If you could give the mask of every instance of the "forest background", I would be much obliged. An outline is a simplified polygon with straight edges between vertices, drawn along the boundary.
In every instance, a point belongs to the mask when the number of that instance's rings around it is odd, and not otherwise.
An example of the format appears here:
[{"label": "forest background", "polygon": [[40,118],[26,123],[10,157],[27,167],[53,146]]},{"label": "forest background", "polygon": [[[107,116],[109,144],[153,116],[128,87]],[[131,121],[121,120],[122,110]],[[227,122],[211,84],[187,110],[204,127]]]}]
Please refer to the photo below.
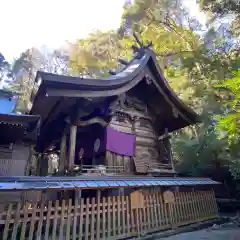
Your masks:
[{"label": "forest background", "polygon": [[170,85],[181,99],[200,114],[203,123],[188,127],[173,134],[172,143],[174,159],[176,163],[176,169],[180,175],[197,176],[211,176],[217,180],[226,181],[235,179],[236,184],[240,178],[240,88],[240,59],[239,55],[240,17],[240,7],[235,0],[199,0],[198,4],[207,17],[207,23],[203,27],[196,18],[190,16],[189,10],[184,7],[181,0],[137,0],[125,2],[120,29],[105,32],[93,31],[86,39],[79,39],[74,43],[68,44],[63,48],[59,48],[52,51],[45,49],[29,48],[10,64],[0,52],[0,82],[4,82],[3,87],[11,91],[20,94],[16,111],[23,113],[28,112],[31,106],[30,97],[37,70],[42,70],[54,73],[75,76],[90,76],[94,78],[101,76],[109,76],[109,70],[115,71],[119,67],[118,56],[128,61],[134,55],[130,47],[136,43],[132,33],[135,33],[143,44],[151,42],[159,63]]}]

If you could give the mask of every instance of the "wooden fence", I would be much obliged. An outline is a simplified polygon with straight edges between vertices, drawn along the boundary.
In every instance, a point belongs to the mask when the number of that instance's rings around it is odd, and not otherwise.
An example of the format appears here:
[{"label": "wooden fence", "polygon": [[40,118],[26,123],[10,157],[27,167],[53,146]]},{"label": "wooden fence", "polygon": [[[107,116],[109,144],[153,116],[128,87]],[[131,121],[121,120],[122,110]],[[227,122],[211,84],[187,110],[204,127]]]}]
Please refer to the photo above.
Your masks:
[{"label": "wooden fence", "polygon": [[9,203],[5,212],[0,213],[2,232],[0,238],[5,240],[12,239],[12,240],[19,239],[77,239],[81,240],[96,239],[117,239],[144,235],[152,232],[176,228],[181,226],[206,220],[216,218],[217,214],[217,208],[214,193],[213,191],[183,192],[174,192],[175,199],[174,203],[168,203],[164,202],[162,191],[143,190],[144,201],[143,208],[132,208],[131,200],[131,196],[118,196],[100,197],[100,193],[96,198],[76,199],[73,203],[71,199],[59,201],[49,201],[44,203],[34,204],[30,209],[27,205],[21,206],[20,202],[16,205],[10,204]]}]

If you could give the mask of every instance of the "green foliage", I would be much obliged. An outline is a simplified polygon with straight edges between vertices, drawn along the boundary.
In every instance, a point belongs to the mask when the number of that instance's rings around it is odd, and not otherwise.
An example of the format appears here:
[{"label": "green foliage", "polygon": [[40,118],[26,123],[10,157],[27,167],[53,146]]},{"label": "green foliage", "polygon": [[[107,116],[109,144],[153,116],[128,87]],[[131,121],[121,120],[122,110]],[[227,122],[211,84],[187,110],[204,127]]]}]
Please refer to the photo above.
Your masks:
[{"label": "green foliage", "polygon": [[64,74],[68,74],[68,58],[65,52],[58,50],[51,52],[45,49],[40,50],[33,48],[31,48],[22,53],[19,58],[14,61],[11,67],[11,74],[13,78],[11,82],[8,84],[7,89],[19,94],[17,106],[16,111],[24,113],[29,111],[31,106],[30,97],[32,93],[34,82],[36,75],[37,70],[41,70],[50,72],[55,73]]},{"label": "green foliage", "polygon": [[210,166],[215,166],[223,160],[227,160],[226,151],[225,152],[226,141],[217,139],[217,134],[213,131],[207,131],[203,126],[197,131],[198,135],[191,138],[189,136],[186,132],[176,136],[173,141],[173,149],[175,153],[175,157],[179,160],[176,163],[176,167],[179,172],[184,173],[188,175],[195,176],[200,176],[204,175],[204,171]]},{"label": "green foliage", "polygon": [[238,1],[232,0],[220,0],[222,1],[216,0],[200,0],[200,6],[203,10],[210,11],[214,13],[221,14],[227,14],[232,13],[239,14],[240,12],[240,7]]},{"label": "green foliage", "polygon": [[234,77],[228,80],[223,81],[222,83],[217,86],[223,93],[225,97],[225,100],[223,104],[224,112],[222,115],[217,116],[218,121],[216,129],[217,129],[220,139],[228,139],[228,148],[231,155],[230,170],[232,174],[236,179],[240,179],[240,153],[239,149],[240,137],[240,129],[239,131],[240,123],[240,108],[239,104],[240,96],[240,72],[235,72]]},{"label": "green foliage", "polygon": [[218,122],[217,129],[222,137],[227,137],[229,141],[229,144],[231,144],[239,141],[240,137],[240,132],[239,128],[240,124],[240,109],[239,105],[240,99],[240,72],[236,72],[234,77],[231,79],[224,81],[220,84],[216,86],[221,89],[222,93],[223,91],[227,97],[223,104],[223,105],[225,112],[224,114],[218,116]]},{"label": "green foliage", "polygon": [[10,77],[11,79],[10,65],[6,60],[2,54],[1,53],[0,51],[0,83],[5,80],[9,80]]},{"label": "green foliage", "polygon": [[8,89],[12,91],[17,92],[19,95],[18,102],[16,107],[16,111],[25,113],[29,111],[30,97],[33,87],[35,75],[37,70],[40,66],[40,60],[41,56],[40,52],[36,49],[32,48],[27,50],[21,54],[19,58],[15,60],[12,66],[12,73],[14,77],[14,80],[9,84]]},{"label": "green foliage", "polygon": [[117,62],[117,58],[120,56],[127,58],[127,59],[131,57],[131,52],[129,46],[130,44],[128,39],[121,40],[116,32],[112,31],[108,32],[103,32],[97,31],[90,34],[88,38],[79,40],[74,44],[70,45],[70,67],[72,74],[77,75],[85,75],[94,77],[101,76],[108,76],[108,70],[112,69],[116,69],[118,67]]},{"label": "green foliage", "polygon": [[231,30],[233,34],[238,36],[240,32],[240,6],[239,1],[235,0],[220,0],[222,1],[216,0],[200,0],[200,5],[201,9],[207,12],[211,17],[211,19],[210,17],[211,22],[214,22],[225,17],[226,17],[230,20],[233,19],[231,22]]}]

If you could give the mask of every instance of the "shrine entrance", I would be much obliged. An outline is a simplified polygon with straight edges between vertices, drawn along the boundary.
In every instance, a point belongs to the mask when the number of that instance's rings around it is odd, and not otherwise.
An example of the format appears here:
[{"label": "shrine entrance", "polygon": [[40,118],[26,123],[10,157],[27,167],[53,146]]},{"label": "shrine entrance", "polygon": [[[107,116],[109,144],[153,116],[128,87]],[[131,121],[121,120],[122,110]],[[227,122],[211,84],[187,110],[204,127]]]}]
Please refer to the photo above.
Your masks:
[{"label": "shrine entrance", "polygon": [[92,174],[104,171],[105,157],[105,127],[99,124],[93,124],[86,126],[82,127],[78,127],[77,131],[76,140],[76,146],[75,159],[74,163],[79,166],[81,174]]}]

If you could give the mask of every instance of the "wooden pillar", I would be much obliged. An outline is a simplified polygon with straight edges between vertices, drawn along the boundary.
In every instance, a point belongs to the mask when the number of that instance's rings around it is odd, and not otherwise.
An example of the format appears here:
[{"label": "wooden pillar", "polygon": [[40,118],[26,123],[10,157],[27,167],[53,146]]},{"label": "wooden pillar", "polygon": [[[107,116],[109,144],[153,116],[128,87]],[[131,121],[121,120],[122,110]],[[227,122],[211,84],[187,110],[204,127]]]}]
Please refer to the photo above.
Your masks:
[{"label": "wooden pillar", "polygon": [[139,117],[134,116],[134,118],[132,120],[132,135],[133,133],[135,137],[134,146],[134,154],[131,158],[130,156],[130,165],[131,163],[130,169],[132,170],[130,170],[133,174],[135,170],[135,175],[137,171],[136,164],[136,140],[137,136],[136,131],[136,122],[138,118]]},{"label": "wooden pillar", "polygon": [[172,166],[172,170],[175,171],[175,166],[174,165],[172,153],[172,149],[170,141],[170,135],[167,139],[167,141],[169,156],[170,163]]},{"label": "wooden pillar", "polygon": [[41,168],[41,166],[42,154],[38,154],[37,159],[37,160],[36,175],[39,176],[40,176]]},{"label": "wooden pillar", "polygon": [[63,172],[65,167],[66,157],[66,133],[63,133],[61,140],[60,147],[59,165],[59,172]]},{"label": "wooden pillar", "polygon": [[32,160],[33,150],[33,146],[29,146],[28,158],[27,163],[25,169],[25,174],[23,175],[28,176],[30,175],[30,172],[32,164]]},{"label": "wooden pillar", "polygon": [[92,159],[92,164],[93,166],[96,165],[96,160],[94,156]]},{"label": "wooden pillar", "polygon": [[40,169],[40,176],[47,176],[48,174],[48,157],[45,153],[41,158]]},{"label": "wooden pillar", "polygon": [[110,166],[111,165],[110,161],[111,157],[111,152],[106,150],[105,154],[104,165],[106,166]]},{"label": "wooden pillar", "polygon": [[69,153],[69,169],[71,169],[73,167],[75,158],[75,152],[76,142],[77,126],[75,125],[71,125],[70,130],[70,138]]}]

